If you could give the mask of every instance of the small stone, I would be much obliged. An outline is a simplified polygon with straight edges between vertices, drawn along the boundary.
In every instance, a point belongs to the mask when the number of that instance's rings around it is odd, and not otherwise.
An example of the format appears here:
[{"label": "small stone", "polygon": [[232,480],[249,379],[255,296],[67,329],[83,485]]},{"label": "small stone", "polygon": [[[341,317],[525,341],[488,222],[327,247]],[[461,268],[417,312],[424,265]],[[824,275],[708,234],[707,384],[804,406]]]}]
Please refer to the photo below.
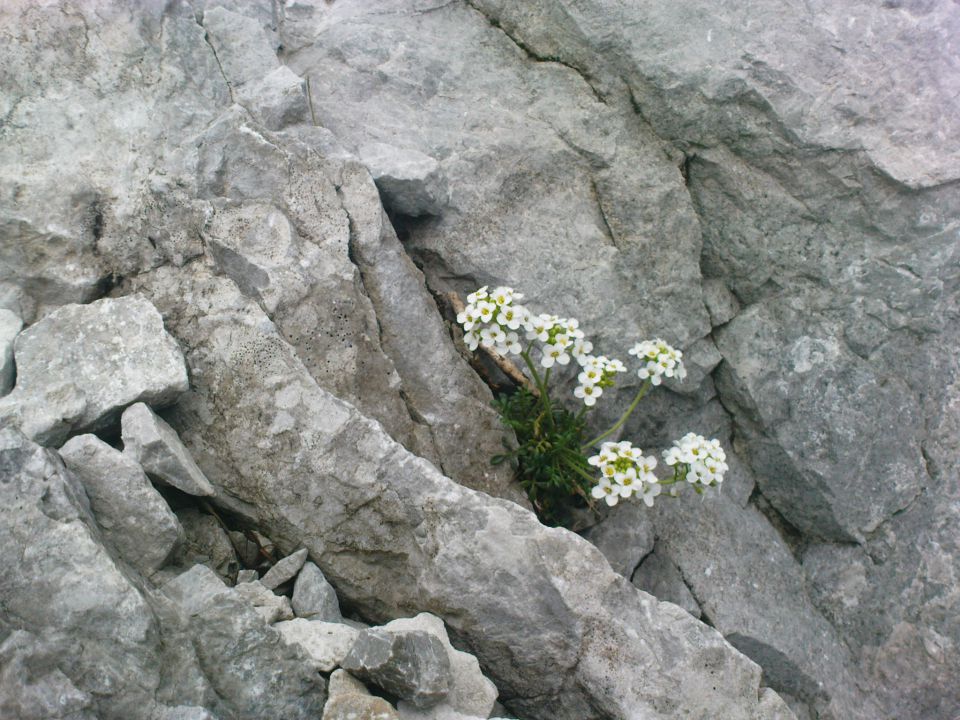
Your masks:
[{"label": "small stone", "polygon": [[274,628],[278,630],[287,642],[298,644],[314,662],[317,670],[321,672],[329,672],[339,666],[350,650],[359,635],[359,631],[344,624],[313,621],[299,618],[275,624]]},{"label": "small stone", "polygon": [[109,426],[124,407],[140,401],[160,406],[171,404],[188,388],[187,373],[183,356],[175,340],[164,329],[162,318],[153,305],[139,294],[121,298],[107,298],[85,305],[64,305],[20,333],[13,344],[17,378],[15,389],[0,401],[0,416],[12,417],[29,438],[53,445],[61,445],[72,433],[97,430]]},{"label": "small stone", "polygon": [[340,668],[333,671],[328,681],[328,696],[331,698],[341,695],[348,694],[371,695],[365,685],[351,675],[344,669]]},{"label": "small stone", "polygon": [[329,622],[338,622],[342,620],[338,599],[334,589],[326,579],[321,570],[314,563],[307,561],[300,571],[294,585],[292,600],[292,606],[298,617]]},{"label": "small stone", "polygon": [[176,432],[144,403],[136,403],[124,411],[121,421],[124,452],[135,458],[147,473],[159,481],[196,496],[213,496],[215,491],[180,440]]},{"label": "small stone", "polygon": [[259,580],[258,574],[255,570],[243,569],[238,571],[236,581],[237,584],[252,582]]},{"label": "small stone", "polygon": [[740,305],[736,298],[726,285],[723,280],[711,278],[705,278],[702,285],[703,299],[709,313],[712,327],[717,327],[728,322],[739,313]]},{"label": "small stone", "polygon": [[637,569],[632,578],[633,585],[663,601],[668,601],[678,605],[695,617],[699,619],[702,613],[699,605],[684,581],[679,569],[664,553],[656,550],[647,556]]},{"label": "small stone", "polygon": [[141,468],[130,458],[93,435],[89,434],[72,438],[59,451],[68,469],[83,483],[94,516],[108,543],[132,566],[148,576],[161,567],[184,533],[180,524],[162,497],[151,484]]},{"label": "small stone", "polygon": [[177,558],[178,564],[185,566],[204,564],[218,574],[222,580],[231,581],[238,569],[238,561],[232,543],[217,519],[192,507],[187,507],[176,512],[184,530],[185,541]]},{"label": "small stone", "polygon": [[397,713],[389,703],[381,698],[356,694],[348,694],[329,699],[324,708],[322,720],[399,720]]},{"label": "small stone", "polygon": [[309,110],[304,80],[286,66],[280,66],[263,77],[260,81],[249,83],[238,91],[238,96],[242,104],[268,129],[278,131],[289,125],[305,122],[309,115]]},{"label": "small stone", "polygon": [[450,662],[443,644],[433,635],[423,631],[402,631],[392,632],[380,627],[362,631],[350,651],[341,664],[344,668],[363,681],[372,683],[398,698],[409,701],[419,708],[426,708],[437,704],[449,695],[451,675]]},{"label": "small stone", "polygon": [[288,597],[275,595],[271,590],[263,586],[261,582],[255,581],[251,582],[239,583],[233,588],[239,596],[250,603],[261,617],[270,625],[278,621],[288,621],[293,619],[294,615]]},{"label": "small stone", "polygon": [[213,597],[224,592],[227,586],[210,568],[198,564],[162,585],[162,592],[188,614],[193,614],[209,604]]},{"label": "small stone", "polygon": [[10,310],[0,308],[0,396],[6,395],[13,387],[15,379],[14,348],[14,340],[22,328],[23,324],[19,316]]},{"label": "small stone", "polygon": [[395,147],[384,143],[372,143],[359,148],[360,159],[368,169],[383,197],[385,205],[395,212],[410,216],[433,215],[439,214],[447,204],[448,198],[447,183],[438,163],[435,159],[416,150]]},{"label": "small stone", "polygon": [[273,590],[291,579],[298,573],[305,563],[308,553],[307,548],[303,548],[280,560],[261,578],[260,582],[269,589]]}]

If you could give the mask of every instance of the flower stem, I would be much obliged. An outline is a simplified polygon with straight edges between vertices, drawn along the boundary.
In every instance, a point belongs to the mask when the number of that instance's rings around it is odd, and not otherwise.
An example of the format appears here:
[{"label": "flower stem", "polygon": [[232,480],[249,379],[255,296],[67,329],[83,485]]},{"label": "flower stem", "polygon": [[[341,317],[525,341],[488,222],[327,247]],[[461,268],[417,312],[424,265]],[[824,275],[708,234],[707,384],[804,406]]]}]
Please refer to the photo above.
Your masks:
[{"label": "flower stem", "polygon": [[581,452],[586,453],[590,450],[598,443],[609,436],[623,425],[653,384],[648,378],[643,384],[632,402],[620,419],[606,431],[587,443],[581,448]]},{"label": "flower stem", "polygon": [[[520,354],[531,373],[535,383],[540,392],[540,402],[551,426],[555,426],[552,409],[548,393],[546,382],[539,374],[528,352],[532,349],[532,345]],[[546,375],[549,380],[549,368]]]}]

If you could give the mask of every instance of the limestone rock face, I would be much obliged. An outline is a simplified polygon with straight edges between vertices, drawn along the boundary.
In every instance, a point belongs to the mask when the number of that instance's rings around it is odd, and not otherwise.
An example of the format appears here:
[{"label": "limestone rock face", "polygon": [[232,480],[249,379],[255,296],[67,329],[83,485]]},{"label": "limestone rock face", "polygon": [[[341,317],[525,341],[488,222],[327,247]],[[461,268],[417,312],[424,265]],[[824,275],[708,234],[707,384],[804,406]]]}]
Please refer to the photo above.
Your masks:
[{"label": "limestone rock face", "polygon": [[[584,719],[603,716],[593,708],[599,702],[603,714],[626,717],[640,707],[655,713],[687,712],[693,717],[764,718],[757,702],[759,668],[688,614],[639,592],[609,569],[599,552],[570,532],[545,528],[525,509],[458,486],[389,439],[380,427],[321,389],[261,311],[230,283],[195,265],[189,286],[179,271],[157,271],[135,283],[159,304],[187,347],[196,378],[204,378],[178,406],[174,418],[184,438],[233,513],[255,520],[282,546],[303,543],[344,598],[370,618],[384,618],[425,606],[444,619],[462,643],[475,654],[509,705],[529,717]],[[295,432],[275,423],[275,413],[290,414]],[[272,379],[269,390],[253,392],[264,376]],[[718,683],[703,684],[703,672],[715,672]],[[642,686],[633,681],[638,667],[647,679]],[[271,503],[259,503],[268,481]],[[681,693],[666,690],[681,683]],[[669,656],[669,670],[659,663]],[[204,316],[203,330],[195,319]]]},{"label": "limestone rock face", "polygon": [[83,435],[72,438],[58,452],[68,468],[82,484],[97,524],[102,530],[106,542],[113,546],[122,558],[147,576],[161,567],[183,536],[183,530],[177,518],[157,491],[153,488],[141,467],[126,455],[116,450],[93,435]]},{"label": "limestone rock face", "polygon": [[14,341],[23,324],[21,319],[13,312],[7,309],[0,309],[0,397],[6,394],[13,388],[15,376],[14,353]]},{"label": "limestone rock face", "polygon": [[[144,297],[132,296],[118,299],[104,299],[85,305],[66,305],[19,334],[15,344],[17,383],[14,391],[0,401],[0,416],[11,417],[28,436],[46,444],[60,444],[73,432],[96,430],[115,422],[120,411],[130,404],[142,401],[158,406],[172,404],[187,388],[187,373],[180,348],[164,328],[162,317]],[[70,391],[65,395],[55,394],[61,388]]]}]

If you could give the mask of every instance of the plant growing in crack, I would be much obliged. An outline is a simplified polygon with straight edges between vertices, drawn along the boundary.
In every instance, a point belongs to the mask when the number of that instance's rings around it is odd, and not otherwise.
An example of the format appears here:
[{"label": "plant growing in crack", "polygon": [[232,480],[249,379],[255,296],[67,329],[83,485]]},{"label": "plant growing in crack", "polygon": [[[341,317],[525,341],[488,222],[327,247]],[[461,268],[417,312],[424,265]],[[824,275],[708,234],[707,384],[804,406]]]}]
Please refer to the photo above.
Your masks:
[{"label": "plant growing in crack", "polygon": [[[617,421],[598,435],[586,440],[587,414],[629,368],[618,359],[592,354],[593,348],[576,319],[547,314],[534,314],[520,303],[524,296],[508,287],[489,288],[485,286],[467,296],[467,304],[458,306],[457,320],[463,329],[465,345],[472,351],[483,350],[513,378],[522,380],[515,392],[501,393],[494,401],[504,424],[515,432],[518,445],[491,459],[494,464],[510,462],[541,520],[547,524],[569,526],[576,507],[593,506],[598,499],[613,507],[622,499],[637,498],[650,507],[658,495],[677,496],[681,487],[688,485],[700,495],[709,487],[719,487],[728,468],[721,443],[690,432],[661,454],[668,473],[657,475],[658,460],[627,441],[606,440],[623,426],[648,392],[669,377],[682,382],[685,375],[681,352],[660,339],[637,342],[628,354],[636,357],[638,377],[643,381],[635,397]],[[550,396],[551,376],[569,367],[579,369],[574,398],[583,404],[574,412]],[[526,376],[512,364],[509,356],[517,356],[524,362]]]}]

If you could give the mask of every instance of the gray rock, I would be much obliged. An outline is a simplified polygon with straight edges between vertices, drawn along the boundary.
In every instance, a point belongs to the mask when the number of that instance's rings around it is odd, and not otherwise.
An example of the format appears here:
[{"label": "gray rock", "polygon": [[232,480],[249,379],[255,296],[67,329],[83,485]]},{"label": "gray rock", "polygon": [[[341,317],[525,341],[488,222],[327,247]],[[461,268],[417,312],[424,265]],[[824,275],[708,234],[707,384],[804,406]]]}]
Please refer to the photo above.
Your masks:
[{"label": "gray rock", "polygon": [[646,557],[633,574],[631,580],[632,584],[640,589],[653,595],[660,600],[671,602],[681,607],[698,619],[702,616],[700,607],[675,564],[661,552],[655,550]]},{"label": "gray rock", "polygon": [[351,694],[346,694],[330,698],[324,708],[322,720],[400,720],[394,708],[386,701],[381,698],[367,695]]},{"label": "gray rock", "polygon": [[122,437],[125,451],[152,477],[191,495],[204,496],[214,495],[215,491],[180,440],[175,430],[153,412],[146,403],[136,403],[124,411],[122,417]]},{"label": "gray rock", "polygon": [[25,433],[46,443],[59,445],[72,433],[95,430],[109,426],[125,406],[142,401],[161,407],[174,402],[187,388],[186,368],[179,347],[164,328],[161,316],[145,297],[135,296],[100,300],[87,305],[68,305],[57,310],[19,334],[15,343],[17,382],[15,390],[0,401],[0,415],[13,416]]},{"label": "gray rock", "polygon": [[260,553],[260,546],[248,538],[244,532],[232,530],[228,532],[228,536],[232,544],[241,563],[248,568],[256,568],[264,559]]},{"label": "gray rock", "polygon": [[258,581],[259,577],[256,570],[243,569],[237,572],[236,584]]},{"label": "gray rock", "polygon": [[207,567],[198,565],[163,587],[164,593],[176,603],[190,633],[200,667],[224,703],[224,716],[252,720],[266,716],[290,718],[294,720],[314,720],[320,713],[326,698],[324,683],[312,668],[310,660],[300,649],[283,642],[281,637],[239,593],[228,587]]},{"label": "gray rock", "polygon": [[335,590],[328,582],[320,569],[314,563],[307,561],[300,571],[294,584],[292,599],[292,605],[297,617],[328,622],[339,622],[342,618],[338,600]]},{"label": "gray rock", "polygon": [[385,627],[364,630],[358,636],[340,665],[362,681],[373,683],[392,695],[411,702],[417,707],[424,708],[435,706],[446,698],[450,690],[451,672],[450,662],[443,644],[433,634],[420,630],[392,630]]},{"label": "gray rock", "polygon": [[369,171],[379,190],[386,206],[392,212],[406,216],[439,215],[448,202],[448,190],[446,180],[437,161],[417,150],[400,148],[383,143],[370,143],[359,148],[360,159]]},{"label": "gray rock", "polygon": [[419,720],[427,718],[467,717],[487,718],[493,709],[498,693],[494,684],[483,675],[476,658],[470,654],[456,650],[451,644],[442,619],[428,613],[422,613],[413,618],[404,618],[391,621],[382,628],[392,632],[399,632],[419,630],[429,633],[438,639],[443,646],[448,658],[450,667],[450,682],[448,695],[439,703],[426,710],[401,700],[397,708],[402,719]]},{"label": "gray rock", "polygon": [[205,11],[203,15],[203,26],[206,30],[207,38],[215,53],[217,61],[229,86],[235,90],[253,81],[259,80],[279,66],[279,61],[268,36],[261,25],[256,19],[234,12],[218,5]]},{"label": "gray rock", "polygon": [[[664,696],[677,711],[698,718],[758,719],[759,667],[727,645],[720,635],[669,604],[660,605],[615,574],[591,545],[567,531],[544,528],[527,510],[454,484],[388,438],[379,426],[321,389],[256,304],[243,298],[234,285],[196,263],[179,270],[158,270],[134,283],[155,299],[187,348],[197,387],[174,411],[184,438],[214,481],[228,490],[217,500],[286,545],[302,541],[344,598],[367,618],[389,618],[412,606],[436,608],[461,643],[476,655],[511,707],[531,717],[580,719],[598,717],[591,703],[601,703],[609,716],[655,708]],[[278,414],[289,415],[298,431],[291,434],[274,423]],[[706,666],[726,679],[715,686],[701,681]],[[689,690],[679,695],[670,690],[679,680]],[[636,667],[644,668],[645,683],[635,683]],[[185,300],[202,296],[203,308]]]},{"label": "gray rock", "polygon": [[24,325],[21,318],[11,310],[0,308],[0,396],[6,395],[13,388],[16,375],[14,360],[14,340]]},{"label": "gray rock", "polygon": [[267,74],[259,81],[246,84],[237,91],[237,98],[250,112],[256,120],[269,130],[282,130],[286,126],[309,121],[309,110],[304,81],[286,66],[280,66]]},{"label": "gray rock", "polygon": [[304,565],[308,555],[308,551],[305,547],[281,559],[269,569],[260,580],[261,584],[267,588],[272,590],[286,582],[294,578]]},{"label": "gray rock", "polygon": [[274,628],[281,633],[287,643],[299,645],[312,660],[316,669],[321,672],[331,672],[341,664],[356,640],[360,631],[343,624],[298,618],[274,624]]},{"label": "gray rock", "polygon": [[183,537],[183,531],[177,519],[164,500],[151,484],[141,468],[132,459],[90,434],[72,438],[58,451],[67,467],[82,483],[98,526],[103,530],[104,538],[126,562],[145,575],[149,575],[161,567]]},{"label": "gray rock", "polygon": [[654,549],[655,531],[650,511],[646,506],[636,502],[625,502],[611,508],[602,522],[584,531],[582,535],[601,551],[613,570],[629,579],[642,560]]},{"label": "gray rock", "polygon": [[176,557],[177,562],[184,567],[190,567],[197,564],[205,565],[215,572],[224,581],[232,580],[238,569],[238,560],[232,544],[217,519],[192,507],[186,507],[177,511],[177,516],[184,530],[185,540],[181,550]]},{"label": "gray rock", "polygon": [[740,312],[740,305],[733,293],[728,289],[722,280],[715,278],[703,278],[703,296],[704,302],[710,315],[711,324],[715,327],[723,325],[733,319]]},{"label": "gray rock", "polygon": [[250,603],[259,615],[263,618],[266,623],[271,624],[281,621],[289,621],[293,619],[294,615],[289,598],[277,595],[267,588],[259,581],[254,580],[249,582],[239,582],[234,586],[234,590],[238,596]]}]

